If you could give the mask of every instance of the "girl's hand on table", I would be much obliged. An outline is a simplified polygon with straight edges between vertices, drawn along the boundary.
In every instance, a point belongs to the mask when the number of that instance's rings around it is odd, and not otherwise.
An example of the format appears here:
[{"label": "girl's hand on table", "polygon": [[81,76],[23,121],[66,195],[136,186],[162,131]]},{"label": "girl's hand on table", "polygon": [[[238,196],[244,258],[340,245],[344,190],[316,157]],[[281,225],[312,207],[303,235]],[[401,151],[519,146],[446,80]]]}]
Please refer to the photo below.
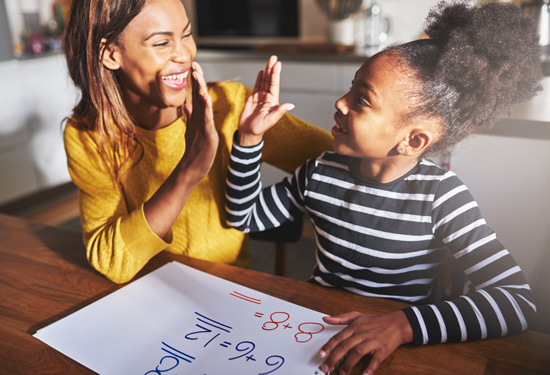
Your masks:
[{"label": "girl's hand on table", "polygon": [[219,140],[219,136],[216,130],[213,118],[212,101],[208,92],[208,88],[201,67],[197,62],[192,62],[192,104],[186,104],[185,109],[188,120],[185,136],[186,144],[186,148],[185,153],[182,159],[182,164],[186,166],[187,172],[191,172],[198,183],[209,171],[212,165],[217,151]]},{"label": "girl's hand on table", "polygon": [[401,310],[383,315],[368,315],[357,312],[351,312],[322,318],[326,323],[334,325],[348,325],[331,338],[321,349],[319,353],[320,357],[325,359],[320,369],[325,373],[331,371],[344,357],[348,355],[339,368],[338,375],[349,374],[357,363],[365,356],[369,354],[370,360],[362,375],[373,375],[382,362],[399,346],[413,341],[412,329],[405,315]]},{"label": "girl's hand on table", "polygon": [[238,129],[239,129],[239,144],[243,146],[252,146],[260,143],[264,133],[276,124],[282,117],[285,113],[294,108],[294,104],[286,103],[279,106],[280,77],[282,67],[276,56],[271,56],[266,65],[265,71],[260,71],[257,76],[254,88],[252,93],[246,102],[240,117]]}]

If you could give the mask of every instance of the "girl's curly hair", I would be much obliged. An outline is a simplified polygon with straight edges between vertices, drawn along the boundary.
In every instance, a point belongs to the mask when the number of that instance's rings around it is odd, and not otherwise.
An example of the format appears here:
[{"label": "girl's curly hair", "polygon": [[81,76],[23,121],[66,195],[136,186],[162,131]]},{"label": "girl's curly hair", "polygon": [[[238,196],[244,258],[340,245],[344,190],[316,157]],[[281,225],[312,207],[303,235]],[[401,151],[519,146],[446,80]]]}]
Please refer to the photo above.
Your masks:
[{"label": "girl's curly hair", "polygon": [[438,154],[451,148],[477,129],[493,127],[494,123],[506,115],[514,104],[529,101],[541,88],[542,70],[541,57],[537,47],[538,35],[532,20],[523,17],[521,10],[512,3],[491,3],[483,5],[471,5],[463,1],[440,1],[430,12],[425,23],[425,33],[429,38],[389,47],[385,52],[394,54],[412,68],[413,74],[420,86],[415,89],[413,94],[418,104],[412,115],[431,118],[436,117],[442,120],[442,134],[438,141],[428,149],[427,154]]}]

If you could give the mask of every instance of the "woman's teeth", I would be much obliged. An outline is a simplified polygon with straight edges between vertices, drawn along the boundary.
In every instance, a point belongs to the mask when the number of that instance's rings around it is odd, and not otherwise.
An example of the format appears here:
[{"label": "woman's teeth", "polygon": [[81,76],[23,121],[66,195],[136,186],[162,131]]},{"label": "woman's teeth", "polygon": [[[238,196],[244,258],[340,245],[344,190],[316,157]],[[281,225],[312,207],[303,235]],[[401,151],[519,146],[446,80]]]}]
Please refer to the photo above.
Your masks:
[{"label": "woman's teeth", "polygon": [[166,81],[175,81],[179,83],[182,83],[185,78],[187,78],[189,72],[187,71],[188,72],[178,74],[174,74],[165,76],[162,76],[162,79]]}]

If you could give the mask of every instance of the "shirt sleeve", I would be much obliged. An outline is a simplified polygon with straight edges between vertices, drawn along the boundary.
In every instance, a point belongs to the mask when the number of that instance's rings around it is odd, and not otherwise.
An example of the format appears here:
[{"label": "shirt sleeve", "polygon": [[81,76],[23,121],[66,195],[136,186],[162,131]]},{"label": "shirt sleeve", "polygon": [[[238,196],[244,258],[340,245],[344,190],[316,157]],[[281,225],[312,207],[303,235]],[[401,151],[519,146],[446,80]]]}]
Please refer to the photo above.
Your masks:
[{"label": "shirt sleeve", "polygon": [[102,162],[95,142],[88,132],[81,131],[68,124],[64,131],[64,141],[70,175],[73,181],[78,188],[81,221],[83,229],[83,238],[89,263],[98,271],[114,282],[123,283],[131,280],[142,267],[155,255],[167,247],[169,243],[158,237],[150,228],[144,216],[143,205],[132,211],[128,211],[122,191]]},{"label": "shirt sleeve", "polygon": [[297,169],[294,174],[280,182],[271,186],[263,188],[260,176],[260,163],[264,141],[257,146],[245,147],[238,145],[235,132],[229,165],[229,169],[226,184],[226,219],[228,225],[244,232],[257,232],[281,226],[284,222],[296,220],[304,214],[303,192],[305,189],[307,164]]},{"label": "shirt sleeve", "polygon": [[463,270],[470,283],[470,292],[453,300],[421,306],[411,307],[404,309],[413,330],[415,345],[424,344],[478,340],[515,334],[525,330],[535,317],[536,309],[530,287],[521,270],[509,252],[500,242],[493,231],[486,223],[476,202],[467,188],[454,173],[448,172],[438,185],[432,208],[432,224],[435,235],[452,253],[456,260],[455,266]]}]

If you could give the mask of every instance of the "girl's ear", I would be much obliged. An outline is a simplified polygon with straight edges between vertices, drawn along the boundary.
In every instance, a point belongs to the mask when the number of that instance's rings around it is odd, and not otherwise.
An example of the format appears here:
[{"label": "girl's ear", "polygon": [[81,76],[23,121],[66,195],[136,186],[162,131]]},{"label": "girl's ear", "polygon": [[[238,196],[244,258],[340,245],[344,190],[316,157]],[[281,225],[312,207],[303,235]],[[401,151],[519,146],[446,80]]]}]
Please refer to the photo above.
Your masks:
[{"label": "girl's ear", "polygon": [[403,155],[407,156],[411,156],[418,155],[422,153],[432,144],[434,139],[433,134],[429,130],[421,128],[414,128],[405,138],[401,140],[397,146],[397,153]]},{"label": "girl's ear", "polygon": [[104,66],[110,70],[118,70],[120,67],[119,57],[120,57],[119,47],[112,43],[108,45],[105,43],[107,42],[105,38],[102,38],[100,45],[100,57]]}]

